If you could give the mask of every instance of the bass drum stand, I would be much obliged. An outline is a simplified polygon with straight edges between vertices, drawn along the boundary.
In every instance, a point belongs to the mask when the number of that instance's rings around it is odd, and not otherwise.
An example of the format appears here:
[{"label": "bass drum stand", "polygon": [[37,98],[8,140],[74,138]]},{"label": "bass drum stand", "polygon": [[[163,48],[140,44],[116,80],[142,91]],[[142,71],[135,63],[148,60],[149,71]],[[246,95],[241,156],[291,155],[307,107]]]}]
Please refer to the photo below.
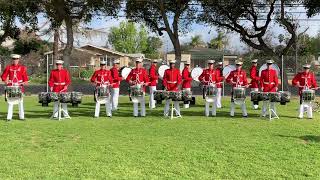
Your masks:
[{"label": "bass drum stand", "polygon": [[[171,113],[170,118],[171,120],[175,118],[183,118],[182,117],[180,112],[178,112],[178,111],[174,106],[174,102],[171,98]],[[173,112],[174,114],[174,110],[176,114],[179,114],[175,117],[174,118]]]},{"label": "bass drum stand", "polygon": [[[54,119],[54,116],[57,112],[58,114],[58,120],[60,121],[64,119],[71,119],[71,118],[68,113],[68,112],[63,109],[62,108],[62,104],[59,99],[58,104],[58,110],[56,110],[53,114],[50,119]],[[61,115],[62,113],[67,114],[69,115],[67,116],[62,118]]]}]

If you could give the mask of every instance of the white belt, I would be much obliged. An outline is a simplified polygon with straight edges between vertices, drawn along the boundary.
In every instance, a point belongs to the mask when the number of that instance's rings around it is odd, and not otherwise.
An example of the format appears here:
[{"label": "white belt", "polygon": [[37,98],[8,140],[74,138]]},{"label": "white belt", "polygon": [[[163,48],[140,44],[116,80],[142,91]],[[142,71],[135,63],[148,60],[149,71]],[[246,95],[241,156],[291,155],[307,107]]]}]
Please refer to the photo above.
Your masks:
[{"label": "white belt", "polygon": [[167,83],[173,84],[177,83],[177,81],[167,81]]},{"label": "white belt", "polygon": [[264,84],[276,84],[273,82],[264,82]]},{"label": "white belt", "polygon": [[54,83],[54,85],[65,85],[67,83]]},{"label": "white belt", "polygon": [[[16,82],[23,82],[23,80],[19,80]],[[14,80],[9,80],[10,83],[14,82],[12,81]]]}]

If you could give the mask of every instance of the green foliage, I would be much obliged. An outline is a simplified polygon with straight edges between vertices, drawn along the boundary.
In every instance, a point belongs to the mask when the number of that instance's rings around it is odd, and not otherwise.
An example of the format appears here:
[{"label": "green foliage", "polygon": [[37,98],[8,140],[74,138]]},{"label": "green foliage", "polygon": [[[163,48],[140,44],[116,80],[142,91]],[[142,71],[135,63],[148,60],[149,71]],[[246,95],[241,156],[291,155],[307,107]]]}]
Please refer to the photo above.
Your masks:
[{"label": "green foliage", "polygon": [[121,22],[119,27],[112,27],[108,36],[108,40],[109,42],[117,51],[125,53],[140,53],[146,50],[148,45],[148,39],[147,32],[144,26],[140,26],[138,29],[135,24],[136,23],[123,21],[124,22]]},{"label": "green foliage", "polygon": [[[93,95],[83,97],[83,103],[76,108],[67,106],[72,119],[59,122],[49,119],[52,112],[52,103],[47,107],[41,107],[37,101],[37,97],[24,97],[27,122],[22,122],[16,119],[11,122],[0,121],[0,131],[1,139],[0,174],[1,179],[68,179],[72,178],[83,179],[320,179],[320,153],[319,155],[320,141],[319,115],[314,113],[314,120],[299,120],[295,117],[297,113],[298,101],[294,100],[286,106],[278,106],[279,120],[269,121],[259,117],[260,111],[251,110],[251,104],[246,102],[250,118],[242,119],[239,108],[235,118],[230,119],[229,114],[230,97],[225,97],[223,103],[224,107],[217,112],[217,117],[204,117],[204,103],[201,97],[197,98],[197,105],[188,109],[181,109],[184,118],[180,119],[170,120],[163,118],[163,107],[159,107],[153,110],[147,110],[147,118],[132,118],[133,107],[128,97],[120,97],[119,111],[113,112],[113,119],[106,118],[104,107],[101,107],[100,118],[93,119],[94,109]],[[7,111],[4,103],[0,111],[3,120]],[[14,118],[19,117],[15,113]]]},{"label": "green foliage", "polygon": [[193,36],[191,39],[190,46],[194,48],[197,47],[204,46],[204,41],[203,43],[202,36],[200,35],[195,35],[197,36]]},{"label": "green foliage", "polygon": [[91,69],[87,70],[82,70],[80,73],[80,78],[84,79],[88,79],[93,75],[94,71]]},{"label": "green foliage", "polygon": [[210,48],[220,50],[224,50],[224,49],[228,44],[228,39],[225,33],[221,31],[218,31],[218,33],[217,37],[214,38],[210,40],[209,45],[208,43],[209,47]]},{"label": "green foliage", "polygon": [[8,56],[12,53],[11,52],[8,48],[0,46],[0,56]]},{"label": "green foliage", "polygon": [[160,54],[159,50],[162,46],[163,44],[162,40],[158,37],[150,36],[149,38],[148,36],[147,43],[147,47],[145,51],[143,51],[143,52],[147,58],[153,59],[157,59],[160,58]]}]

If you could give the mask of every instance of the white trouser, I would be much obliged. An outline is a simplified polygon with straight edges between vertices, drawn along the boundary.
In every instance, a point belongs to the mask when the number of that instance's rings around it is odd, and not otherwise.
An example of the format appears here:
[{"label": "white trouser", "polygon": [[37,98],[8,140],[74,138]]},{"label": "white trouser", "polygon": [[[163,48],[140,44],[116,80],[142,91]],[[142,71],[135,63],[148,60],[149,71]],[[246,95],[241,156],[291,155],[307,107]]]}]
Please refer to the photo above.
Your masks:
[{"label": "white trouser", "polygon": [[313,118],[312,106],[311,103],[303,103],[300,105],[299,112],[299,118],[303,118],[304,114],[304,110],[306,106],[307,112],[307,117],[309,118]]},{"label": "white trouser", "polygon": [[272,112],[271,116],[276,116],[276,109],[275,102],[263,101],[262,114],[262,115],[264,118],[267,114],[269,104],[270,102],[270,108],[272,111],[270,112]]},{"label": "white trouser", "polygon": [[[184,104],[184,108],[189,108],[190,101],[189,103],[189,100],[187,104]],[[190,88],[183,88],[183,90],[186,90],[190,91],[192,89]]]},{"label": "white trouser", "polygon": [[[53,113],[54,113],[53,116],[54,118],[58,118],[59,108],[59,102],[57,101],[54,102]],[[69,117],[68,111],[67,108],[67,103],[61,103],[61,106],[64,118],[65,117]]]},{"label": "white trouser", "polygon": [[205,105],[205,116],[207,116],[208,118],[210,111],[210,106],[212,103],[212,116],[216,116],[217,102],[216,103],[217,99],[216,99],[212,102],[207,102],[206,100]]},{"label": "white trouser", "polygon": [[113,88],[111,89],[111,93],[112,103],[111,101],[112,106],[112,110],[114,111],[118,109],[118,104],[119,92],[119,88]]},{"label": "white trouser", "polygon": [[[106,107],[106,112],[107,116],[111,117],[112,115],[110,105],[110,98],[108,98],[110,97],[106,98],[105,109]],[[100,111],[100,105],[103,103],[99,103],[97,100],[95,110],[95,117],[99,117]]]},{"label": "white trouser", "polygon": [[[257,108],[258,110],[259,106],[258,104],[254,104],[254,102],[252,102],[252,108],[256,110]],[[251,88],[251,92],[258,92],[259,90],[259,88]]]},{"label": "white trouser", "polygon": [[138,102],[133,102],[133,108],[134,108],[133,112],[133,116],[137,117],[139,113],[138,114],[139,110],[139,104],[140,102],[141,108],[140,115],[142,116],[146,116],[145,102],[145,98],[144,96],[142,97],[138,97],[137,96]]},{"label": "white trouser", "polygon": [[154,93],[156,90],[156,86],[149,86],[150,96],[149,103],[149,107],[152,109],[156,107],[156,101],[154,99]]},{"label": "white trouser", "polygon": [[[18,103],[19,113],[19,119],[24,119],[24,109],[23,102],[23,98],[20,99],[22,100]],[[13,108],[14,104],[10,103],[8,103],[8,109],[7,120],[11,120],[13,115]]]},{"label": "white trouser", "polygon": [[222,88],[217,88],[218,92],[217,93],[216,102],[216,106],[217,108],[221,108],[222,106],[221,100],[222,92]]},{"label": "white trouser", "polygon": [[[164,116],[169,116],[170,104],[171,100],[169,99],[167,99],[166,102],[164,110]],[[174,101],[173,104],[174,102],[174,107],[176,110],[176,116],[180,116],[180,110],[179,101]]]},{"label": "white trouser", "polygon": [[[247,112],[245,102],[244,102],[240,105],[241,107],[243,116],[247,116],[248,115]],[[230,109],[230,116],[234,116],[235,110],[235,103],[233,102],[231,102]]]}]

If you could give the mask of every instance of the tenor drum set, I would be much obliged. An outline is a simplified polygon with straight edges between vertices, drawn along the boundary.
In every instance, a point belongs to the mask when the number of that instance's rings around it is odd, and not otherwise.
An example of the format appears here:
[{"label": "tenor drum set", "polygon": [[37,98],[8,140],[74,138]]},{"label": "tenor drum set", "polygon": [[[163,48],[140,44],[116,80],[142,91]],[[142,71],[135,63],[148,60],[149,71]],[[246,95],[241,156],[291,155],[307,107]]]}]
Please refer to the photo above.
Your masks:
[{"label": "tenor drum set", "polygon": [[53,102],[58,101],[61,103],[70,103],[73,105],[71,106],[77,107],[82,102],[82,98],[83,94],[81,92],[77,92],[73,91],[75,92],[62,92],[58,93],[54,92],[42,92],[38,94],[39,103],[41,103],[43,107],[44,106],[48,106],[49,103]]}]

